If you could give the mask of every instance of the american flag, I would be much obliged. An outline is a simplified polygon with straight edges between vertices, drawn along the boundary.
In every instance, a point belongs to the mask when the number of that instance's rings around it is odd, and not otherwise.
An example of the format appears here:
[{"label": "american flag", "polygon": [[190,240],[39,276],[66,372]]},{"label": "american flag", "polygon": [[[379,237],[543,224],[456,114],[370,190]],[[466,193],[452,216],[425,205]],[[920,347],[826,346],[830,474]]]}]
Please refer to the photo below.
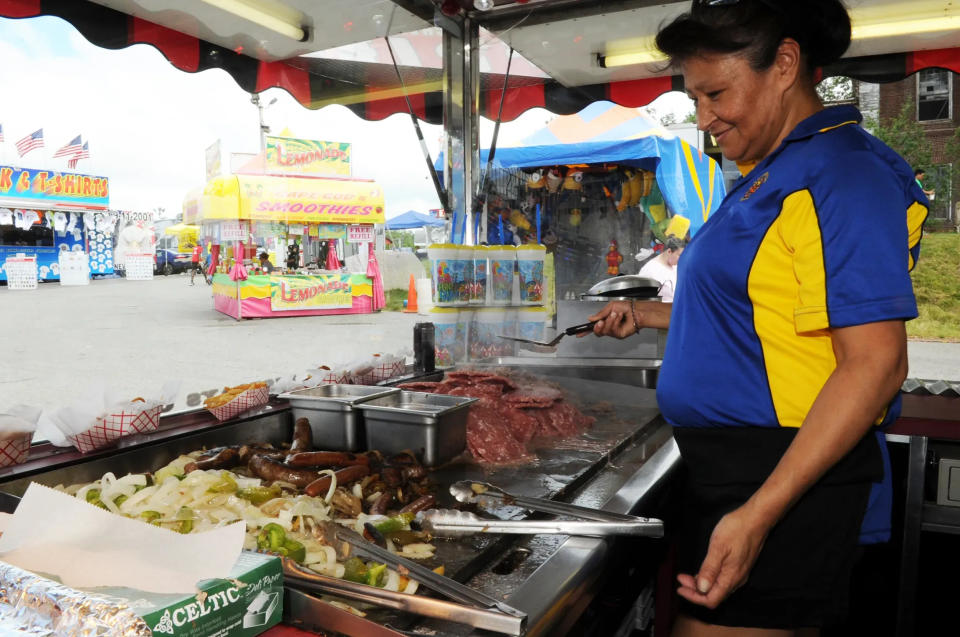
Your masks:
[{"label": "american flag", "polygon": [[53,158],[74,156],[81,151],[81,136],[79,135],[55,152]]},{"label": "american flag", "polygon": [[0,142],[3,142],[4,140],[2,128],[2,125],[0,125]]},{"label": "american flag", "polygon": [[44,147],[42,128],[16,142],[18,154],[22,157],[32,150]]},{"label": "american flag", "polygon": [[90,158],[89,147],[88,142],[84,142],[81,148],[77,150],[75,155],[68,162],[69,169],[76,168],[78,161],[82,159]]}]

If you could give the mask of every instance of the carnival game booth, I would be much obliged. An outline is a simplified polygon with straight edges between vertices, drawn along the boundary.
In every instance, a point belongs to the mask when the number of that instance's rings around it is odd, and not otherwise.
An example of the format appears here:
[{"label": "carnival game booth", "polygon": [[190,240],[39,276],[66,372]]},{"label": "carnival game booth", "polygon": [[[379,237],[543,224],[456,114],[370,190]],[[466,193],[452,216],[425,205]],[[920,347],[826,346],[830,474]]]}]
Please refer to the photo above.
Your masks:
[{"label": "carnival game booth", "polygon": [[109,184],[107,178],[52,170],[0,166],[0,281],[8,281],[7,262],[28,265],[38,281],[60,281],[62,269],[80,272],[82,280],[89,280],[90,275],[105,275],[114,273],[113,241],[115,217],[109,210]]},{"label": "carnival game booth", "polygon": [[[210,272],[213,276],[214,306],[218,311],[238,319],[319,315],[368,313],[381,309],[385,303],[381,275],[371,244],[374,240],[374,225],[385,221],[382,189],[370,180],[238,175],[216,177],[208,182],[196,208],[196,219],[184,217],[184,222],[200,224],[202,242],[212,243]],[[344,267],[346,257],[358,253],[365,268],[352,273]],[[265,251],[269,256],[270,268],[262,268],[257,256]]]},{"label": "carnival game booth", "polygon": [[[666,236],[692,237],[720,205],[726,193],[721,166],[709,156],[662,128],[646,125],[636,111],[607,103],[593,105],[580,114],[555,119],[551,128],[574,119],[562,138],[576,139],[577,120],[595,120],[615,110],[631,111],[633,116],[607,133],[597,134],[597,124],[580,126],[595,133],[578,143],[558,143],[548,127],[528,137],[533,145],[495,150],[486,195],[486,215],[474,215],[470,235],[490,245],[544,244],[554,263],[557,299],[578,297],[601,279],[622,274],[636,274],[641,264],[634,256],[663,242]],[[465,217],[457,212],[453,220],[453,241],[461,244],[467,235]],[[489,151],[480,152],[481,165],[487,166]],[[442,169],[443,157],[439,158],[435,168]],[[619,133],[633,138],[615,138]]]}]

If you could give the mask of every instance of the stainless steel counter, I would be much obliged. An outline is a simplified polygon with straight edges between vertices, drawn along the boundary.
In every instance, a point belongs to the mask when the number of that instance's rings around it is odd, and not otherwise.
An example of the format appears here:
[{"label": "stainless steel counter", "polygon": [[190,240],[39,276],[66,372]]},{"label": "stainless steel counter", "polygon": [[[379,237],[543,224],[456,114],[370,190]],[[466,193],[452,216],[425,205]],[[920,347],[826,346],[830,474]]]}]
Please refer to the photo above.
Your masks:
[{"label": "stainless steel counter", "polygon": [[[667,425],[659,418],[653,389],[660,361],[637,367],[635,361],[583,360],[572,366],[572,360],[542,359],[532,365],[529,359],[488,361],[496,367],[520,367],[560,385],[598,419],[594,427],[580,437],[537,448],[538,462],[520,467],[485,468],[461,457],[431,472],[439,486],[461,479],[484,479],[520,496],[547,497],[616,512],[659,517],[655,495],[666,485],[679,459]],[[502,599],[528,614],[528,635],[567,635],[596,596],[608,572],[622,565],[613,560],[619,540],[554,536],[479,536],[453,541],[438,540],[438,561],[447,565],[447,574],[479,590]],[[207,422],[203,412],[164,420],[160,431],[140,439],[140,443],[88,456],[69,451],[56,453],[46,450],[26,464],[0,473],[0,490],[20,495],[33,479],[49,486],[95,480],[109,470],[118,474],[156,469],[180,454],[201,448],[259,440],[277,444],[291,439],[292,417],[288,405],[275,403],[240,420],[219,424]],[[468,635],[472,630],[459,625],[400,616],[395,613],[375,611],[368,616],[381,624],[425,634]],[[290,621],[307,629],[314,618],[330,629],[330,618],[311,613],[309,599],[299,595],[289,600]],[[526,517],[529,513],[515,507],[503,507],[492,512],[503,518]],[[663,540],[633,538],[631,546],[644,547]],[[441,505],[452,505],[452,499],[441,489]],[[632,383],[611,382],[612,378]]]}]

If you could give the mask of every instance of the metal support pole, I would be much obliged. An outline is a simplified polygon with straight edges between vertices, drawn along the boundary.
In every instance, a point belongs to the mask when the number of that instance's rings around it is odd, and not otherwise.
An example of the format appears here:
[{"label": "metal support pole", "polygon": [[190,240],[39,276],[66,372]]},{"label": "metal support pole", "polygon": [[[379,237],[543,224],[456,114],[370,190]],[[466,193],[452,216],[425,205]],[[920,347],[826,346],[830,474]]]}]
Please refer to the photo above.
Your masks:
[{"label": "metal support pole", "polygon": [[479,26],[468,18],[463,21],[463,38],[444,30],[443,37],[444,75],[444,125],[446,133],[445,165],[444,176],[449,209],[453,222],[451,236],[452,242],[471,244],[475,242],[471,220],[479,176],[479,149],[478,126],[479,96]]},{"label": "metal support pole", "polygon": [[903,533],[896,633],[897,637],[907,637],[915,634],[916,620],[915,616],[916,594],[924,496],[925,469],[928,445],[928,438],[923,436],[911,436],[909,444],[906,494],[904,512],[904,526]]}]

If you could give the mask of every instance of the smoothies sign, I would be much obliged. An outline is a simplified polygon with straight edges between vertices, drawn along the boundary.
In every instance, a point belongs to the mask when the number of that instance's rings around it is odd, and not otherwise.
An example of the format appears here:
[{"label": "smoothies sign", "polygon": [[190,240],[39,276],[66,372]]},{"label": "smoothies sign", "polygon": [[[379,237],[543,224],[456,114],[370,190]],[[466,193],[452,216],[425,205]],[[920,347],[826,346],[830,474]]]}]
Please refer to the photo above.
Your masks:
[{"label": "smoothies sign", "polygon": [[269,174],[316,176],[328,176],[349,177],[351,173],[351,144],[347,143],[267,136],[266,169]]},{"label": "smoothies sign", "polygon": [[286,223],[329,224],[373,224],[385,222],[383,189],[372,181],[348,179],[305,178],[239,175],[216,178],[206,185],[201,202],[203,219],[240,219]]},{"label": "smoothies sign", "polygon": [[349,276],[313,276],[277,277],[271,276],[270,280],[271,292],[271,310],[276,311],[283,311],[317,309],[332,309],[351,308],[353,304],[353,291]]},{"label": "smoothies sign", "polygon": [[0,166],[0,204],[7,206],[15,206],[30,207],[31,205],[60,206],[70,209],[107,210],[109,206],[109,187],[107,178],[53,171]]}]

